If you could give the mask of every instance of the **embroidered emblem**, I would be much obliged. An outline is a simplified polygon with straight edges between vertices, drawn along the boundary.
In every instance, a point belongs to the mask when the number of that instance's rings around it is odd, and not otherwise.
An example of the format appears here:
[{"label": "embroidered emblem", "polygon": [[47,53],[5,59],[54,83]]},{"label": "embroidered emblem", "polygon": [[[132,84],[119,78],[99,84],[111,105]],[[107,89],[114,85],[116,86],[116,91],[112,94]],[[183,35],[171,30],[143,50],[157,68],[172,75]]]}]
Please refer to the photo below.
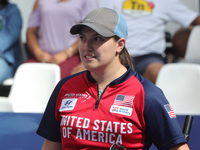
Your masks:
[{"label": "embroidered emblem", "polygon": [[112,105],[110,109],[111,114],[112,113],[115,113],[128,116],[131,116],[132,112],[132,108],[125,107],[121,106],[118,106]]},{"label": "embroidered emblem", "polygon": [[132,112],[133,101],[135,97],[136,96],[130,95],[132,96],[128,95],[117,95],[113,104],[110,109],[111,114],[112,113],[116,113],[124,115],[131,116]]},{"label": "embroidered emblem", "polygon": [[77,98],[70,98],[68,99],[63,99],[60,107],[59,112],[71,110],[73,110],[76,104],[77,100]]},{"label": "embroidered emblem", "polygon": [[165,107],[165,108],[171,119],[172,118],[176,118],[176,116],[172,107],[170,104],[167,104],[163,106]]}]

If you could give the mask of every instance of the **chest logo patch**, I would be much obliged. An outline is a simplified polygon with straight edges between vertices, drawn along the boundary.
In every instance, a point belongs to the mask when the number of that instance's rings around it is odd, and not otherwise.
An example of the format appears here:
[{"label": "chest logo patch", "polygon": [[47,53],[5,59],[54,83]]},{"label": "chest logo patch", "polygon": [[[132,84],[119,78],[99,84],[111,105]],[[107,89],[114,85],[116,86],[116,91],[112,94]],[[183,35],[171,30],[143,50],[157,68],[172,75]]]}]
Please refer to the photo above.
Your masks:
[{"label": "chest logo patch", "polygon": [[134,95],[128,96],[130,95],[117,95],[113,104],[110,109],[110,111],[111,113],[115,113],[124,115],[131,116],[132,112],[133,101],[135,97]]},{"label": "chest logo patch", "polygon": [[111,114],[112,113],[115,113],[128,116],[131,116],[132,112],[132,108],[125,107],[121,106],[118,106],[112,105],[110,109]]},{"label": "chest logo patch", "polygon": [[63,99],[60,107],[59,112],[71,110],[73,110],[76,104],[77,100],[77,98],[69,98],[67,99]]}]

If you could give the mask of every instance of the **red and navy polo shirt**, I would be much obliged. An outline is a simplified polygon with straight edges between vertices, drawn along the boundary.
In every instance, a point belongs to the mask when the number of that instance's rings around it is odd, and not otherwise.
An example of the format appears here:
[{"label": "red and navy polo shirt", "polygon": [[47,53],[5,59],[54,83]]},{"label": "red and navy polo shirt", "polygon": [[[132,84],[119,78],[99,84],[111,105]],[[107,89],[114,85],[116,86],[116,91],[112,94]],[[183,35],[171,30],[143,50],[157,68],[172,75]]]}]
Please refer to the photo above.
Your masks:
[{"label": "red and navy polo shirt", "polygon": [[109,84],[100,96],[98,96],[98,84],[92,77],[89,71],[85,71],[78,74],[66,77],[60,81],[54,90],[51,96],[45,112],[37,132],[41,136],[49,140],[57,142],[62,142],[62,150],[81,149],[87,150],[100,149],[109,149],[112,144],[115,143],[122,146],[127,149],[147,150],[153,142],[159,149],[168,149],[180,143],[185,143],[186,141],[179,126],[175,115],[171,106],[160,89],[136,72],[132,71],[131,67],[127,67],[128,69],[126,73]]}]

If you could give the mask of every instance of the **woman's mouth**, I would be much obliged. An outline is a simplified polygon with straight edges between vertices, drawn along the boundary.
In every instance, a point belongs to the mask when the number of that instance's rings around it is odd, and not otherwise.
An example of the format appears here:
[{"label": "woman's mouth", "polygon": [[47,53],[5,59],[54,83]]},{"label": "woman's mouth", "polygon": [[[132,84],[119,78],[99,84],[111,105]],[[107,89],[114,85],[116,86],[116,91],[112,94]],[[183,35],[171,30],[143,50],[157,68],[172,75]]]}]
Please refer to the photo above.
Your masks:
[{"label": "woman's mouth", "polygon": [[95,58],[95,56],[91,54],[86,54],[84,57],[87,59]]}]

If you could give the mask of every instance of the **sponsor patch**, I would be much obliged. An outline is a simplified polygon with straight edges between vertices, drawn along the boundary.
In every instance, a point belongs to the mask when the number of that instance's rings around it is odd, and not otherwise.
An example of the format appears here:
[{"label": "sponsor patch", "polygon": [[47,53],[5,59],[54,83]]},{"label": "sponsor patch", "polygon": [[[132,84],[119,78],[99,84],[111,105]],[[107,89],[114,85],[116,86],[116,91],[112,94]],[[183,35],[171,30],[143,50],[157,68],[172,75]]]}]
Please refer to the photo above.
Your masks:
[{"label": "sponsor patch", "polygon": [[71,110],[73,110],[77,101],[77,98],[70,98],[66,99],[63,99],[60,107],[59,112]]},{"label": "sponsor patch", "polygon": [[120,106],[112,105],[110,109],[110,112],[113,113],[121,114],[122,115],[131,116],[132,112],[132,108]]}]

